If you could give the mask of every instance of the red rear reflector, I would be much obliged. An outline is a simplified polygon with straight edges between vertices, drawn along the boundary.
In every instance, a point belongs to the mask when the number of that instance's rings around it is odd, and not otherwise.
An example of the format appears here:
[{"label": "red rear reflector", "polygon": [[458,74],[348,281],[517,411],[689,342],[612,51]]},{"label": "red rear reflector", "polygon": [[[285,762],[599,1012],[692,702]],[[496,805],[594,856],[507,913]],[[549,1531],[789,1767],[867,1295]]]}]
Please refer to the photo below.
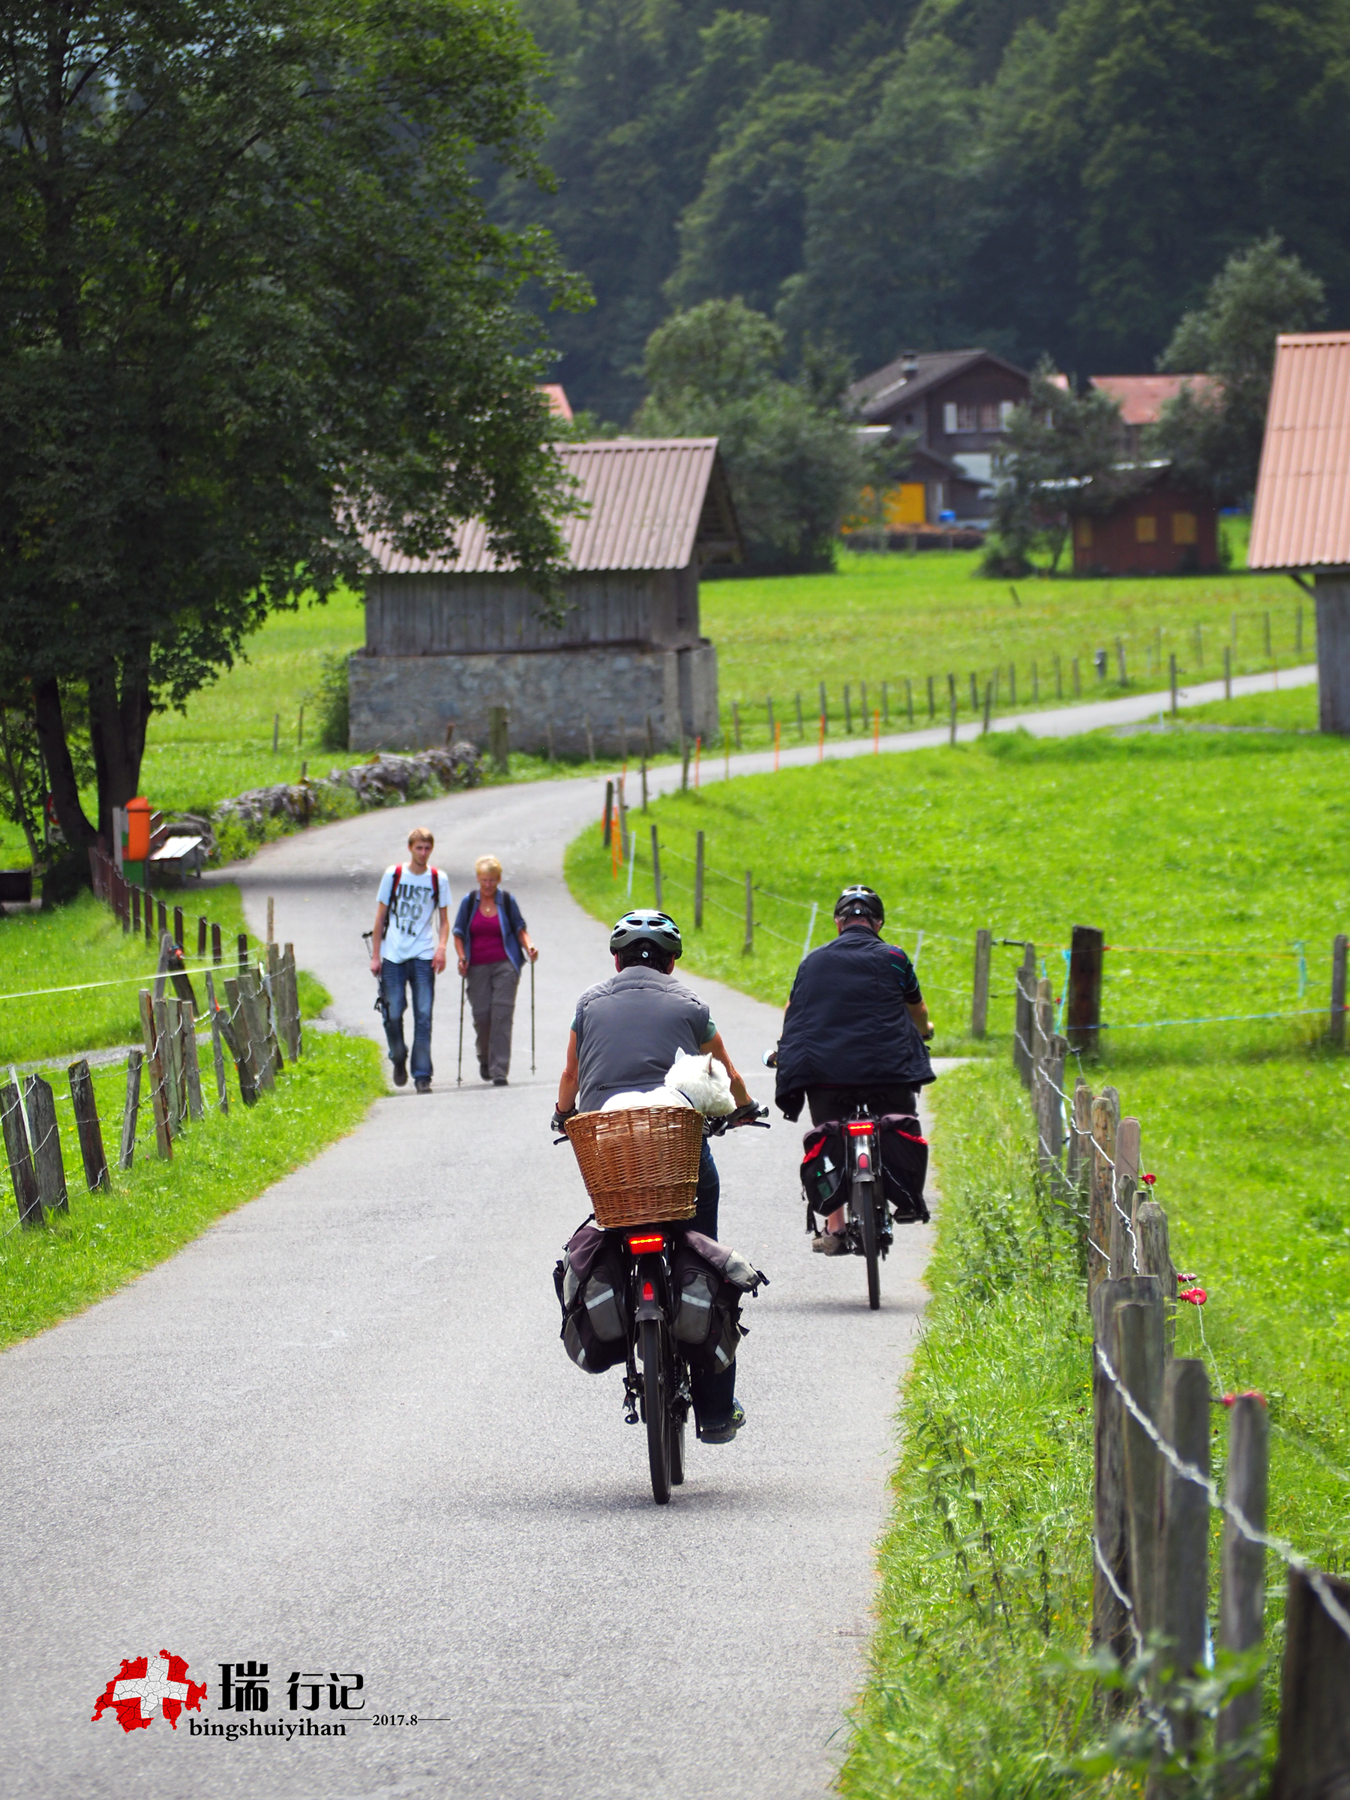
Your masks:
[{"label": "red rear reflector", "polygon": [[643,1282],[642,1301],[649,1302],[654,1299],[654,1290],[652,1282]]},{"label": "red rear reflector", "polygon": [[664,1235],[659,1233],[640,1235],[633,1235],[628,1238],[628,1246],[631,1252],[635,1254],[660,1251],[664,1246]]},{"label": "red rear reflector", "polygon": [[847,1129],[849,1134],[855,1136],[869,1135],[874,1129],[874,1121],[868,1120],[860,1120],[847,1122]]}]

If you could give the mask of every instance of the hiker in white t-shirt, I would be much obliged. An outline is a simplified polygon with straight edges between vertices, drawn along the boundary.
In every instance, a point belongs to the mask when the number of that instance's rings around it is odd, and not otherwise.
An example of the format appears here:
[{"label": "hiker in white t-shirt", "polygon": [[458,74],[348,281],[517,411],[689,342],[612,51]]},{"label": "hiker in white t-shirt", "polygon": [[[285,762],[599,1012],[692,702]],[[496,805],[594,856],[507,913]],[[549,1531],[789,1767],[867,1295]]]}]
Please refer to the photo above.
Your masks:
[{"label": "hiker in white t-shirt", "polygon": [[430,1093],[432,1072],[430,1048],[435,974],[445,970],[448,940],[450,886],[446,876],[428,865],[435,839],[430,831],[416,826],[408,837],[409,862],[386,869],[379,887],[370,969],[380,978],[386,1006],[386,1032],[395,1086],[406,1086],[409,1068],[403,1025],[408,983],[412,985],[414,1030],[410,1069],[417,1093]]}]

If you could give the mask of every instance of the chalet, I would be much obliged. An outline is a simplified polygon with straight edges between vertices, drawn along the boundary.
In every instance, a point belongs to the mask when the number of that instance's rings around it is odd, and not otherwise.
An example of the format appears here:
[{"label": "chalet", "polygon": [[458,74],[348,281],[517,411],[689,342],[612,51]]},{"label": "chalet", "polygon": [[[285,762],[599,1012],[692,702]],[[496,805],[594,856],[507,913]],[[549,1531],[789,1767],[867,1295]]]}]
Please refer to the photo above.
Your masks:
[{"label": "chalet", "polygon": [[1137,460],[1145,453],[1144,432],[1158,423],[1164,407],[1178,396],[1183,388],[1189,388],[1199,399],[1216,392],[1219,386],[1217,378],[1206,374],[1148,374],[1150,375],[1097,376],[1090,378],[1090,385],[1120,405],[1124,431],[1124,454],[1132,461]]},{"label": "chalet", "polygon": [[1307,586],[1299,571],[1312,574],[1316,616],[1320,729],[1325,732],[1350,736],[1350,331],[1279,335],[1259,471],[1248,554],[1249,568],[1285,571]]},{"label": "chalet", "polygon": [[895,526],[937,524],[945,514],[962,520],[986,517],[991,512],[995,457],[1013,407],[1030,395],[1030,378],[1024,370],[983,349],[926,353],[906,352],[890,364],[867,375],[849,389],[849,399],[868,426],[887,425],[897,438],[915,435],[917,448],[895,491],[885,497],[885,517]]},{"label": "chalet", "polygon": [[420,749],[445,742],[449,731],[486,739],[493,707],[507,707],[512,747],[579,753],[593,744],[617,752],[651,738],[663,746],[717,732],[717,651],[699,631],[699,574],[710,561],[742,561],[743,545],[717,439],[617,440],[559,445],[558,455],[578,484],[585,511],[563,523],[571,569],[564,578],[566,614],[556,625],[540,617],[537,597],[515,569],[495,562],[481,520],[460,527],[452,553],[421,560],[405,556],[378,538],[365,542],[374,569],[366,593],[366,644],[348,662],[351,749]]},{"label": "chalet", "polygon": [[1112,575],[1212,571],[1218,567],[1218,509],[1211,493],[1174,475],[1169,461],[1121,466],[1120,475],[1135,475],[1128,495],[1100,513],[1080,512],[1073,523],[1074,573]]}]

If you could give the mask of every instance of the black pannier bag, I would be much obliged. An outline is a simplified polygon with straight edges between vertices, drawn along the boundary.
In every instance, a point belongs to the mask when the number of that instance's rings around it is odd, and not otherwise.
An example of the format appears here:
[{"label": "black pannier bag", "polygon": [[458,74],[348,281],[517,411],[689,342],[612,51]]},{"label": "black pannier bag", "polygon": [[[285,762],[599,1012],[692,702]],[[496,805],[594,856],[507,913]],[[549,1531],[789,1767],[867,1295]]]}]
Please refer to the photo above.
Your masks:
[{"label": "black pannier bag", "polygon": [[563,1316],[561,1338],[570,1358],[586,1372],[601,1373],[626,1359],[628,1335],[625,1266],[620,1244],[589,1222],[574,1233],[554,1271],[555,1286]]},{"label": "black pannier bag", "polygon": [[746,1328],[740,1322],[740,1300],[745,1293],[754,1294],[767,1278],[736,1251],[730,1250],[696,1231],[683,1233],[672,1247],[673,1315],[672,1334],[692,1368],[720,1374],[731,1364]]},{"label": "black pannier bag", "polygon": [[815,1126],[804,1134],[801,1181],[809,1212],[815,1212],[824,1218],[844,1203],[843,1186],[847,1165],[843,1126],[837,1121],[828,1121]]},{"label": "black pannier bag", "polygon": [[924,1197],[928,1160],[928,1147],[918,1118],[914,1115],[886,1114],[879,1121],[879,1148],[885,1196],[892,1207],[898,1222],[928,1222],[930,1215]]}]

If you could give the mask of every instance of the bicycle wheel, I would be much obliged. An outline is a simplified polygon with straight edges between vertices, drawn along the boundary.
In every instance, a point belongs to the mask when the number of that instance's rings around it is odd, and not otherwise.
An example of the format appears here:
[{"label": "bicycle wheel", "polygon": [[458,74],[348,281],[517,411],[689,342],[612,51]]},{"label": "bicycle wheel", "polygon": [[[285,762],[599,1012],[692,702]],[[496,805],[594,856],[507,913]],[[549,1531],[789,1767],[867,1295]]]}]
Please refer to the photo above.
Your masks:
[{"label": "bicycle wheel", "polygon": [[878,1310],[880,1302],[878,1239],[874,1185],[871,1181],[856,1180],[853,1187],[853,1211],[860,1224],[867,1274],[868,1305],[871,1310]]},{"label": "bicycle wheel", "polygon": [[640,1322],[640,1352],[643,1364],[644,1406],[651,1480],[654,1499],[658,1505],[669,1503],[671,1493],[671,1435],[667,1401],[668,1389],[663,1322],[650,1319]]}]

